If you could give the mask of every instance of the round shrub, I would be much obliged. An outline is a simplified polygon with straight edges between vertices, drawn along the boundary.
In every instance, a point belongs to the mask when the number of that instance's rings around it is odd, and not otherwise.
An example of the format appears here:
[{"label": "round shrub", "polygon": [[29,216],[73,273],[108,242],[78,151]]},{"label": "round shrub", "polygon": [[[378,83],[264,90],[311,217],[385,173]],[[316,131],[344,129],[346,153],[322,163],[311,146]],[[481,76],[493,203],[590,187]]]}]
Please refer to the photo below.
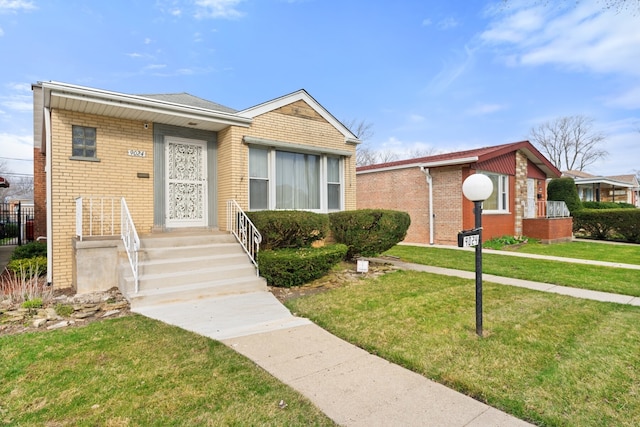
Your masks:
[{"label": "round shrub", "polygon": [[575,182],[572,178],[557,178],[550,181],[547,188],[547,200],[552,201],[563,201],[566,203],[567,207],[572,214],[582,208],[582,204],[579,198]]},{"label": "round shrub", "polygon": [[359,210],[338,212],[329,214],[330,227],[336,242],[348,245],[347,259],[353,259],[359,256],[376,256],[389,249],[404,239],[411,222],[409,214],[405,212],[390,210],[363,209]]},{"label": "round shrub", "polygon": [[284,211],[261,211],[247,212],[248,217],[256,227],[262,236],[261,249],[268,250],[290,248],[295,248],[310,247],[313,242],[324,239],[329,229],[328,225],[329,221],[326,215],[305,211],[298,211],[286,210]]},{"label": "round shrub", "polygon": [[258,253],[258,264],[261,276],[265,278],[270,286],[285,287],[299,286],[323,276],[335,265],[344,259],[347,252],[347,246],[342,244],[334,244],[316,248],[283,249],[277,250],[263,250]]}]

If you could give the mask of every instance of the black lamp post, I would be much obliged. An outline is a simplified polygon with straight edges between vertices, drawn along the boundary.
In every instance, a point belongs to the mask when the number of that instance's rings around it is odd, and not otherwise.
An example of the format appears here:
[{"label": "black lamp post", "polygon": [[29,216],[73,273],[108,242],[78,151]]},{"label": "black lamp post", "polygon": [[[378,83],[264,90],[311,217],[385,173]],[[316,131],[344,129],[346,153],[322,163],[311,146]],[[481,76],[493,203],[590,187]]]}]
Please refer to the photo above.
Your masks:
[{"label": "black lamp post", "polygon": [[475,249],[475,275],[476,287],[475,291],[476,303],[476,334],[481,337],[483,333],[482,304],[482,207],[482,202],[488,198],[493,192],[493,184],[490,178],[485,175],[476,173],[467,177],[463,183],[462,188],[463,193],[466,198],[474,203],[475,225],[474,231],[478,233],[478,243]]}]

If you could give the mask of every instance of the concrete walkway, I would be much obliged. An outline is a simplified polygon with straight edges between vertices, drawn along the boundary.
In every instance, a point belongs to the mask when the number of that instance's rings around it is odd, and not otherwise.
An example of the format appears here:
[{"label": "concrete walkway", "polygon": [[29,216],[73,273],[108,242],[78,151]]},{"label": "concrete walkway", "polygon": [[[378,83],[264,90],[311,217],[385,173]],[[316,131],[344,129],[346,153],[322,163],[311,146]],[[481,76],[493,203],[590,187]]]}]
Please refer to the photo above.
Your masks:
[{"label": "concrete walkway", "polygon": [[250,359],[281,381],[304,395],[336,423],[343,426],[467,426],[471,427],[490,426],[529,426],[529,424],[408,370],[369,353],[329,333],[306,319],[295,317],[269,292],[256,292],[246,294],[188,302],[136,308],[135,312],[223,342],[231,348]]},{"label": "concrete walkway", "polygon": [[[346,426],[527,426],[529,424],[399,366],[388,362],[340,339],[307,320],[293,316],[269,291],[137,309],[139,313],[221,341],[253,361],[281,381],[303,394],[336,423]],[[640,306],[640,299],[632,297],[488,275],[483,275],[485,281],[594,300]],[[369,258],[373,261],[397,264],[400,268],[474,279],[475,273],[407,263],[387,258]]]},{"label": "concrete walkway", "polygon": [[7,266],[10,260],[10,258],[16,246],[0,246],[0,272],[3,272],[4,270]]}]

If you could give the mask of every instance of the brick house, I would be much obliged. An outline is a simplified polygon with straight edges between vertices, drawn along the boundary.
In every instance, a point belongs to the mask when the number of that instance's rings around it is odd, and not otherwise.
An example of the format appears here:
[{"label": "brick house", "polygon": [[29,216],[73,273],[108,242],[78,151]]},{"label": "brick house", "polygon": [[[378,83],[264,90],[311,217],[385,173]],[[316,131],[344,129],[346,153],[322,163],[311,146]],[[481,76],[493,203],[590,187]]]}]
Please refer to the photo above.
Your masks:
[{"label": "brick house", "polygon": [[575,181],[580,201],[609,202],[617,203],[624,202],[640,208],[640,185],[636,175],[632,174],[609,176],[596,176],[583,171],[569,170],[562,173],[562,177],[570,177]]},{"label": "brick house", "polygon": [[539,238],[544,242],[567,240],[572,237],[572,221],[566,210],[560,213],[546,201],[546,184],[548,179],[560,177],[560,171],[552,164],[528,141],[373,165],[358,167],[356,172],[357,192],[357,208],[381,208],[407,211],[412,219],[405,242],[428,244],[457,244],[457,234],[462,230],[472,229],[474,225],[473,204],[462,195],[462,183],[470,174],[481,173],[490,176],[494,185],[494,193],[483,204],[483,238],[487,240],[507,235]]},{"label": "brick house", "polygon": [[90,236],[107,239],[109,234],[120,234],[120,200],[124,198],[137,232],[141,235],[179,229],[226,230],[228,201],[234,200],[243,209],[303,209],[319,212],[355,209],[355,151],[359,139],[303,89],[244,110],[239,111],[187,94],[133,95],[56,82],[40,82],[33,85],[34,127],[35,234],[46,238],[49,258],[48,279],[55,288],[76,287],[78,271],[76,243]]}]

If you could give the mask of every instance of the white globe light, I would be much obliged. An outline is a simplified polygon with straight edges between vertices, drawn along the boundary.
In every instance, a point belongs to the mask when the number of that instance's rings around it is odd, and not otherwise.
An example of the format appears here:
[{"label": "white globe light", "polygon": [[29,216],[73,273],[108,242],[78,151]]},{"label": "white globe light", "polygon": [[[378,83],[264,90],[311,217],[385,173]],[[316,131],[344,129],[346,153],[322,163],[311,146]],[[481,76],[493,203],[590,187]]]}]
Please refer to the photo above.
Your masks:
[{"label": "white globe light", "polygon": [[462,188],[463,193],[466,198],[471,201],[484,201],[493,193],[493,184],[490,178],[483,174],[476,173],[467,177],[463,183]]}]

